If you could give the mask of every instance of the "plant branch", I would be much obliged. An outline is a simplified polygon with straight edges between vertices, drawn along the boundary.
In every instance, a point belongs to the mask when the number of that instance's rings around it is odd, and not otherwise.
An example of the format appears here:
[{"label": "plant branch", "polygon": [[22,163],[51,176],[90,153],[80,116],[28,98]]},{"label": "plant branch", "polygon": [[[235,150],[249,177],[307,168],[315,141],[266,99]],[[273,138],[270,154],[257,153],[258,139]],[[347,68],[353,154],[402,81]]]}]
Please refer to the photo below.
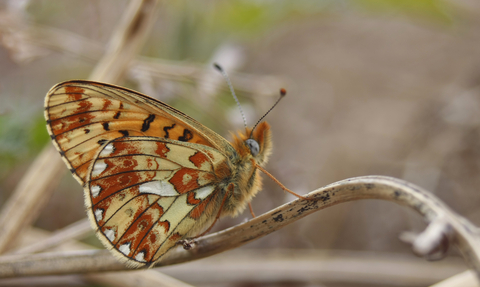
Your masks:
[{"label": "plant branch", "polygon": [[[91,63],[97,63],[105,52],[104,47],[97,42],[69,31],[29,22],[25,20],[13,18],[8,15],[0,13],[0,24],[1,44],[8,50],[15,61],[22,63],[26,63],[52,52],[58,52],[70,55]],[[129,70],[126,76],[136,81],[140,78],[152,78],[156,80],[171,80],[185,82],[194,82],[212,88],[226,89],[222,82],[218,83],[214,76],[205,77],[206,72],[211,72],[211,64],[207,67],[202,63],[170,61],[162,59],[152,58],[137,55],[129,66]],[[237,90],[256,97],[263,96],[277,96],[278,88],[285,85],[287,80],[278,76],[250,74],[233,71],[230,74]],[[121,38],[117,41],[121,42]]]},{"label": "plant branch", "polygon": [[[319,189],[308,194],[309,200],[298,199],[284,205],[244,223],[222,231],[196,239],[194,247],[188,251],[179,246],[167,253],[157,266],[163,266],[185,262],[202,258],[235,248],[262,237],[317,211],[340,203],[363,199],[381,199],[391,201],[412,208],[423,216],[425,220],[430,223],[440,218],[448,223],[451,241],[461,250],[466,262],[479,274],[480,266],[480,249],[479,230],[465,219],[453,212],[442,202],[432,194],[414,185],[399,179],[381,176],[368,176],[344,180]],[[128,270],[128,268],[119,262],[105,250],[89,250],[64,253],[49,253],[19,256],[6,256],[0,257],[0,278],[22,276],[64,274],[106,271]]]}]

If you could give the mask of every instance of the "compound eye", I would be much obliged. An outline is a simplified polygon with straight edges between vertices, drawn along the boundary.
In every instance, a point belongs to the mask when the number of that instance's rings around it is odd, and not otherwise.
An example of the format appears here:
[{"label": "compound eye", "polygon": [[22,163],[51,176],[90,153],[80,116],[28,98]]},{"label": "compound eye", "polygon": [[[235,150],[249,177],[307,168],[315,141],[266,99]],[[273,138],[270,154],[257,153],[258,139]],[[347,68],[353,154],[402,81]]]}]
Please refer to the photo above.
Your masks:
[{"label": "compound eye", "polygon": [[247,139],[245,142],[245,143],[249,148],[252,155],[255,156],[259,153],[259,146],[258,142],[253,139]]}]

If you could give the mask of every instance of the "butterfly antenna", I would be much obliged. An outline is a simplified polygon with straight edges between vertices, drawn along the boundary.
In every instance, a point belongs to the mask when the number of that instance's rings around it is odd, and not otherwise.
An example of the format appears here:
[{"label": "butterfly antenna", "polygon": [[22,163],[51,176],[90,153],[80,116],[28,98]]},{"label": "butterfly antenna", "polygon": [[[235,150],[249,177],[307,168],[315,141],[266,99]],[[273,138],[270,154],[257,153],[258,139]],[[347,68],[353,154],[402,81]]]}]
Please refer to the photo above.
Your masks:
[{"label": "butterfly antenna", "polygon": [[242,109],[239,101],[236,95],[230,80],[227,74],[219,64],[215,63],[213,65],[222,75],[226,81],[228,85],[232,95],[234,98],[236,102],[238,109],[239,109],[242,116],[245,128],[247,128],[247,124],[245,115]]},{"label": "butterfly antenna", "polygon": [[259,119],[253,128],[251,132],[250,137],[252,136],[255,129],[262,120],[271,112],[280,101],[286,94],[286,89],[282,88],[280,90],[280,97],[270,109]]}]

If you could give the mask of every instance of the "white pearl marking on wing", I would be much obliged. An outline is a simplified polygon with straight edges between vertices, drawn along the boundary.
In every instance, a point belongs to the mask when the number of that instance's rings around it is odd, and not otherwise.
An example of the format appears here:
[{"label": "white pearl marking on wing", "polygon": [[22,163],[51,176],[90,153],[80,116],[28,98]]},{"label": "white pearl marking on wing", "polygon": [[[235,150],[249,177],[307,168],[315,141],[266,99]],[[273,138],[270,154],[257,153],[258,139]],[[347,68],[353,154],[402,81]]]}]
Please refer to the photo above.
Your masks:
[{"label": "white pearl marking on wing", "polygon": [[101,209],[96,209],[95,212],[95,217],[97,222],[102,220],[103,218],[103,212],[105,212]]},{"label": "white pearl marking on wing", "polygon": [[104,232],[106,233],[104,233],[108,240],[112,242],[115,238],[115,233],[112,229],[108,229]]},{"label": "white pearl marking on wing", "polygon": [[114,147],[112,143],[109,143],[109,144],[105,146],[103,150],[101,151],[100,156],[100,157],[104,157],[108,156],[114,151]]},{"label": "white pearl marking on wing", "polygon": [[145,258],[144,260],[145,252],[141,251],[143,252],[139,252],[135,257],[135,260],[142,262],[146,262]]},{"label": "white pearl marking on wing", "polygon": [[128,243],[123,244],[119,247],[119,251],[128,256],[128,255],[130,252],[130,242],[126,242]]},{"label": "white pearl marking on wing", "polygon": [[102,161],[99,161],[94,164],[92,172],[92,176],[97,176],[103,172],[107,167],[107,165],[106,163]]},{"label": "white pearl marking on wing", "polygon": [[202,200],[206,198],[213,192],[214,188],[212,185],[208,185],[210,186],[206,186],[199,189],[195,190],[195,198],[198,199],[202,199]]},{"label": "white pearl marking on wing", "polygon": [[140,193],[149,193],[156,194],[162,196],[178,196],[179,194],[175,189],[173,185],[168,182],[164,181],[151,181],[140,185],[139,189]]},{"label": "white pearl marking on wing", "polygon": [[101,190],[100,186],[96,185],[92,186],[91,187],[91,193],[94,198],[98,196]]}]

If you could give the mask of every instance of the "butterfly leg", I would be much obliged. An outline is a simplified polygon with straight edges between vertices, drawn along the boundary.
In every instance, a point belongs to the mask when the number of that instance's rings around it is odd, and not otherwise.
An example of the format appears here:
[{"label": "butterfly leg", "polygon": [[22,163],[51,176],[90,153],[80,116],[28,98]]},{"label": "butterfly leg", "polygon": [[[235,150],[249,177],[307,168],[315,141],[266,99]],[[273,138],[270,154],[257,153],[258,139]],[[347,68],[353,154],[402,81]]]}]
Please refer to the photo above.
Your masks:
[{"label": "butterfly leg", "polygon": [[233,193],[234,185],[230,184],[227,189],[229,190],[226,192],[221,204],[220,208],[214,221],[209,228],[200,234],[196,236],[182,240],[179,241],[178,244],[182,244],[186,250],[187,250],[191,249],[191,245],[194,243],[193,240],[204,235],[208,233],[213,227],[219,218],[222,210],[227,198],[228,198],[228,195]]},{"label": "butterfly leg", "polygon": [[299,198],[305,200],[316,200],[316,198],[308,198],[298,194],[294,192],[286,187],[272,175],[263,168],[257,164],[255,163],[254,163],[256,167],[269,177],[276,183],[285,191],[286,191]]},{"label": "butterfly leg", "polygon": [[230,184],[227,189],[229,190],[226,192],[216,217],[214,221],[208,229],[199,235],[198,235],[193,238],[197,238],[202,236],[208,233],[213,227],[219,218],[224,205],[229,194],[233,194],[234,186],[233,184]]},{"label": "butterfly leg", "polygon": [[253,218],[255,218],[256,217],[253,210],[251,203],[250,201],[248,204],[250,212]]},{"label": "butterfly leg", "polygon": [[208,233],[213,227],[219,218],[224,205],[229,194],[233,194],[234,186],[232,183],[228,188],[228,191],[226,192],[221,204],[220,208],[214,221],[209,228],[202,233],[196,236],[177,241],[177,244],[181,244],[185,250],[191,250],[195,244],[196,244],[195,239],[200,237]]}]

